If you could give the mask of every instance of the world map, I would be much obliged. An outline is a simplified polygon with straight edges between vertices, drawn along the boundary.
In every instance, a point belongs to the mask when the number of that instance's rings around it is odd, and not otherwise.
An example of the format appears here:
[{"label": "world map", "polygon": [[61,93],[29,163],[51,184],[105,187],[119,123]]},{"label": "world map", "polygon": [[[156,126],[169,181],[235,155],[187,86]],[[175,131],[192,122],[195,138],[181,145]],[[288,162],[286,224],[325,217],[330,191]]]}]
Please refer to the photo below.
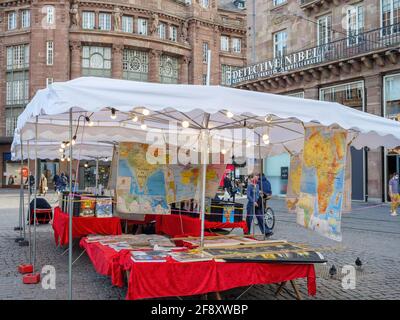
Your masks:
[{"label": "world map", "polygon": [[346,142],[347,138],[347,133],[342,130],[335,130],[324,127],[311,127],[305,129],[305,133],[300,191],[300,194],[297,206],[297,222],[307,228],[314,230],[320,234],[336,241],[341,241],[341,214],[343,202],[343,197],[347,146]]}]

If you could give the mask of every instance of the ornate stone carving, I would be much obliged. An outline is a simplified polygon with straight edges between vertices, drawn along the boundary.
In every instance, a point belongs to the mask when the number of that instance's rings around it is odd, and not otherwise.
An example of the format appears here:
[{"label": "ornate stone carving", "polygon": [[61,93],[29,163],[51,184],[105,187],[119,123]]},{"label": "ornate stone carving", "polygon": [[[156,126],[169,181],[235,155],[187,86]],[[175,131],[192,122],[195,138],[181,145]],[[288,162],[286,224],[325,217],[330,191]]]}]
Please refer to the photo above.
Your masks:
[{"label": "ornate stone carving", "polygon": [[70,27],[73,28],[77,28],[79,25],[79,15],[78,4],[77,2],[73,2],[70,11]]},{"label": "ornate stone carving", "polygon": [[157,14],[155,12],[152,16],[152,22],[150,27],[150,31],[149,29],[151,35],[154,35],[157,31],[159,23],[159,18]]},{"label": "ornate stone carving", "polygon": [[115,7],[114,12],[114,30],[116,31],[120,31],[121,29],[121,11],[119,7]]},{"label": "ornate stone carving", "polygon": [[70,41],[70,45],[71,51],[80,51],[81,49],[81,42],[79,41]]},{"label": "ornate stone carving", "polygon": [[181,26],[181,42],[186,43],[188,42],[188,23],[186,20]]}]

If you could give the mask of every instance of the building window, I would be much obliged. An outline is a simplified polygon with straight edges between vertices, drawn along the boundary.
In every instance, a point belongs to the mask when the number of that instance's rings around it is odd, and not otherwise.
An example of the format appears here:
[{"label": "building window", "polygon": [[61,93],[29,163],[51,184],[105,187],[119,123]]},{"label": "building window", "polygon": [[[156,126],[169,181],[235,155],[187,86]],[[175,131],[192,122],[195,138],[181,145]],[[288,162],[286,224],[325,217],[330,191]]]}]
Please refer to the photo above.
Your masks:
[{"label": "building window", "polygon": [[209,0],[200,0],[201,6],[204,8],[208,8],[209,6]]},{"label": "building window", "polygon": [[95,27],[95,12],[88,11],[84,11],[82,14],[82,28],[85,29],[94,29]]},{"label": "building window", "polygon": [[230,86],[231,84],[231,76],[232,72],[239,69],[241,67],[226,65],[221,65],[221,85],[226,86]]},{"label": "building window", "polygon": [[8,13],[8,30],[13,30],[17,28],[17,16],[16,12],[13,11]]},{"label": "building window", "polygon": [[21,18],[22,18],[21,24],[22,28],[29,28],[30,26],[30,10],[22,10]]},{"label": "building window", "polygon": [[397,75],[392,75],[384,77],[384,115],[389,118],[398,119],[400,114],[400,74],[395,74]]},{"label": "building window", "polygon": [[299,91],[301,92],[297,92],[288,94],[285,95],[287,96],[299,98],[304,98],[304,91]]},{"label": "building window", "polygon": [[396,33],[400,31],[399,22],[400,24],[400,0],[381,0],[381,11],[382,29],[383,27],[382,34],[383,36],[393,34],[391,33]]},{"label": "building window", "polygon": [[124,49],[123,54],[123,78],[129,80],[143,81],[147,81],[148,79],[149,57],[149,53],[145,51],[141,51],[132,49]]},{"label": "building window", "polygon": [[111,14],[107,13],[99,13],[99,29],[105,31],[110,31],[111,29]]},{"label": "building window", "polygon": [[166,24],[160,22],[158,26],[158,34],[160,39],[166,39]]},{"label": "building window", "polygon": [[47,6],[46,9],[46,21],[47,25],[51,25],[54,24],[55,18],[55,8],[52,6]]},{"label": "building window", "polygon": [[221,51],[223,51],[228,52],[229,50],[229,37],[227,36],[221,36]]},{"label": "building window", "polygon": [[277,6],[283,4],[287,2],[287,0],[273,0],[274,7],[275,6]]},{"label": "building window", "polygon": [[241,51],[241,39],[239,38],[232,38],[232,51],[235,53],[240,53]]},{"label": "building window", "polygon": [[87,46],[83,46],[82,51],[82,74],[85,76],[111,77],[111,47]]},{"label": "building window", "polygon": [[203,42],[202,50],[203,52],[202,51],[203,59],[203,63],[208,63],[208,53],[209,47],[207,42]]},{"label": "building window", "polygon": [[332,19],[330,15],[325,15],[327,16],[320,17],[317,22],[317,44],[318,46],[327,44],[331,42],[332,40]]},{"label": "building window", "polygon": [[202,83],[203,85],[207,85],[207,74],[203,74],[202,77]]},{"label": "building window", "polygon": [[148,33],[148,23],[147,19],[139,18],[137,21],[138,30],[138,34],[143,35],[147,35]]},{"label": "building window", "polygon": [[362,37],[361,35],[364,29],[364,19],[363,6],[361,5],[351,5],[347,10],[347,30],[348,42],[348,46],[356,45],[362,41]]},{"label": "building window", "polygon": [[274,54],[274,58],[286,55],[287,51],[287,31],[285,30],[283,31],[277,32],[273,34],[273,44]]},{"label": "building window", "polygon": [[350,107],[363,111],[364,109],[364,84],[362,80],[357,82],[349,83],[320,89],[320,100],[325,101],[333,102],[337,102]]},{"label": "building window", "polygon": [[123,16],[122,19],[122,31],[125,32],[129,33],[133,33],[133,17],[127,16]]},{"label": "building window", "polygon": [[29,45],[19,45],[17,46],[7,47],[7,72],[9,71],[29,68]]},{"label": "building window", "polygon": [[46,44],[46,65],[53,65],[54,53],[54,45],[53,41],[47,41]]},{"label": "building window", "polygon": [[178,76],[179,70],[178,65],[178,59],[175,57],[170,56],[166,55],[161,55],[160,68],[160,82],[163,83],[172,83],[177,84],[178,82]]},{"label": "building window", "polygon": [[53,78],[46,78],[46,88],[53,83]]},{"label": "building window", "polygon": [[169,40],[176,42],[177,40],[178,34],[178,30],[176,26],[170,26],[169,29]]},{"label": "building window", "polygon": [[6,136],[13,136],[16,125],[17,119],[22,112],[29,99],[29,45],[19,45],[15,46],[7,47],[6,52],[7,57],[6,58],[7,63],[6,70],[6,106],[5,110],[6,122]]}]

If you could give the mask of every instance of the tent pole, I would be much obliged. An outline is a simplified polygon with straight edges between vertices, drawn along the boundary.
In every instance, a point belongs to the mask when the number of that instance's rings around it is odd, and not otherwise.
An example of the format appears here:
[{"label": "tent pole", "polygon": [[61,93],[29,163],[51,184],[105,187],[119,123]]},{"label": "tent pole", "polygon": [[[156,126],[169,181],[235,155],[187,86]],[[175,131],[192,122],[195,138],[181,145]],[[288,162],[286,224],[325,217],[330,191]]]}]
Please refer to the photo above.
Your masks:
[{"label": "tent pole", "polygon": [[208,138],[209,134],[208,130],[203,130],[202,135],[202,154],[201,152],[202,158],[202,178],[201,209],[201,232],[200,247],[203,248],[204,246],[204,236],[205,214],[205,200],[206,178],[206,174],[208,155]]},{"label": "tent pole", "polygon": [[23,184],[22,171],[23,167],[22,142],[22,136],[20,136],[20,150],[21,162],[20,167],[21,165],[20,172],[20,192],[19,211],[19,227],[20,235],[18,240],[22,241],[26,239],[23,236],[23,228],[24,230],[22,212],[23,205],[22,200],[23,202],[23,194],[22,196],[23,188]]},{"label": "tent pole", "polygon": [[72,140],[73,136],[72,129],[72,107],[69,112],[69,154],[70,159],[69,170],[69,226],[69,237],[68,243],[69,247],[68,254],[69,252],[68,265],[68,299],[72,301],[72,252],[73,248],[72,243],[73,245],[72,232],[72,223],[73,211],[72,194],[73,196],[72,189],[72,161],[73,157]]},{"label": "tent pole", "polygon": [[22,174],[24,165],[23,148],[23,143],[22,134],[21,132],[20,140],[21,146],[20,150],[21,154],[21,170],[20,174],[21,178],[21,188],[20,186],[21,198],[20,202],[22,213],[22,225],[23,231],[24,245],[26,245],[26,230],[25,211],[25,202],[24,187],[23,176]]},{"label": "tent pole", "polygon": [[98,182],[99,166],[99,159],[97,156],[96,160],[96,164],[95,179],[95,195],[98,195]]},{"label": "tent pole", "polygon": [[34,204],[33,221],[34,225],[33,236],[33,273],[35,273],[36,261],[36,217],[37,197],[37,192],[38,172],[38,167],[37,150],[38,130],[38,116],[36,116],[35,127],[35,173],[34,194]]},{"label": "tent pole", "polygon": [[[259,142],[259,156],[260,174],[260,195],[262,195],[261,200],[261,209],[263,225],[264,235],[263,233],[263,237],[264,241],[266,237],[266,231],[265,233],[266,224],[263,222],[265,221],[264,200],[263,195],[264,197],[263,182],[262,180],[263,176],[263,167],[261,155],[261,141],[260,136],[258,136]],[[261,227],[260,225],[260,229],[261,231]]]},{"label": "tent pole", "polygon": [[30,221],[31,217],[30,205],[31,199],[31,195],[30,178],[31,174],[30,169],[30,144],[28,139],[27,144],[27,149],[28,157],[27,155],[28,163],[28,191],[29,189],[28,196],[28,225],[29,245],[29,264],[32,264],[32,247],[31,242],[32,244],[31,225]]}]

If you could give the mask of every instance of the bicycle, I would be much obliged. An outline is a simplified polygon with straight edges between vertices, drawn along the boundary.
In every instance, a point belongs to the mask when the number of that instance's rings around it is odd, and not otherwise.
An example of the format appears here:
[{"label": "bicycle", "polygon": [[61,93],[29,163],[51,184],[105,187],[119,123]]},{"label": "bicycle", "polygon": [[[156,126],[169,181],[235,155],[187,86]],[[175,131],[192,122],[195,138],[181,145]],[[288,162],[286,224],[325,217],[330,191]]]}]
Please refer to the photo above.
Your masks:
[{"label": "bicycle", "polygon": [[264,224],[266,225],[268,229],[272,231],[275,225],[275,215],[273,209],[269,206],[268,205],[268,200],[271,199],[271,195],[263,195],[262,197],[264,213],[263,218],[264,216]]}]

